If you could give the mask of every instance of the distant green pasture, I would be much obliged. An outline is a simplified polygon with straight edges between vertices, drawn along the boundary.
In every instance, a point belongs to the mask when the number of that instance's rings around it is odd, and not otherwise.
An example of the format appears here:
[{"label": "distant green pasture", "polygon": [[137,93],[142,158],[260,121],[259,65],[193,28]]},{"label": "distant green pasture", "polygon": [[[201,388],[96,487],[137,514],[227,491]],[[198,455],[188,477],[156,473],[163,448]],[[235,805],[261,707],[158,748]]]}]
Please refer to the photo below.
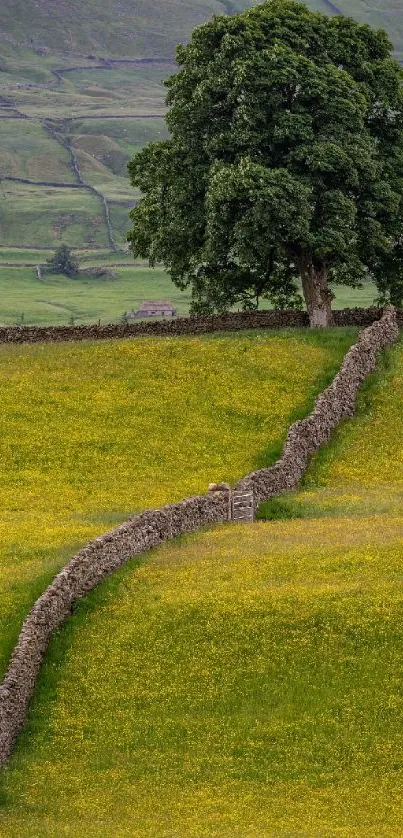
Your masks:
[{"label": "distant green pasture", "polygon": [[[0,324],[22,323],[44,325],[69,323],[73,318],[75,323],[116,322],[121,318],[124,312],[136,309],[141,301],[148,299],[170,299],[180,315],[188,315],[191,298],[190,292],[182,292],[174,286],[168,274],[161,268],[152,269],[128,262],[127,267],[112,268],[117,279],[109,279],[82,277],[71,279],[61,276],[45,275],[43,281],[38,280],[35,268],[0,267]],[[376,295],[376,288],[370,283],[363,289],[336,288],[335,307],[339,308],[371,305]],[[83,258],[79,255],[82,266],[113,264],[113,257],[117,263],[131,258],[121,254],[99,255],[88,254]],[[47,254],[43,252],[41,262],[46,260]]]},{"label": "distant green pasture", "polygon": [[2,193],[0,204],[0,242],[5,245],[25,244],[31,246],[57,246],[62,242],[77,247],[93,244],[108,245],[108,240],[101,201],[95,196],[85,190],[73,189],[60,189],[52,187],[40,187],[3,181],[0,185]]},{"label": "distant green pasture", "polygon": [[160,118],[148,119],[99,119],[75,120],[67,125],[65,131],[76,152],[84,180],[97,188],[110,200],[133,200],[139,197],[139,191],[132,188],[127,171],[127,164],[134,154],[149,142],[164,139],[168,134],[165,120]]},{"label": "distant green pasture", "polygon": [[115,231],[115,236],[118,246],[123,247],[127,239],[127,233],[131,226],[131,222],[129,216],[130,208],[124,206],[120,206],[112,203],[109,208],[111,220]]},{"label": "distant green pasture", "polygon": [[97,322],[100,318],[102,323],[118,321],[125,311],[137,308],[139,303],[145,299],[170,299],[177,308],[180,314],[187,314],[189,309],[190,295],[181,293],[173,284],[163,269],[140,268],[134,266],[114,269],[118,278],[114,280],[91,278],[66,279],[65,277],[46,275],[44,281],[39,281],[34,268],[8,268],[0,267],[0,324],[18,323],[47,325],[69,323],[73,317],[75,323],[86,323]]},{"label": "distant green pasture", "polygon": [[0,121],[0,178],[10,176],[34,180],[56,181],[66,183],[75,182],[74,174],[72,170],[70,156],[67,150],[52,139],[39,123],[16,119]]},{"label": "distant green pasture", "polygon": [[80,135],[105,135],[117,142],[121,148],[131,154],[136,150],[140,150],[147,142],[163,139],[168,135],[167,127],[164,119],[160,118],[143,118],[142,117],[124,120],[120,119],[110,119],[106,120],[98,119],[93,119],[89,120],[81,119],[75,120],[72,126],[75,136]]},{"label": "distant green pasture", "polygon": [[166,91],[161,80],[172,73],[174,67],[169,65],[146,66],[126,68],[114,67],[109,71],[87,69],[65,73],[61,84],[36,89],[23,87],[13,89],[12,96],[18,109],[30,116],[51,118],[82,117],[89,113],[97,116],[135,114],[164,114]]}]

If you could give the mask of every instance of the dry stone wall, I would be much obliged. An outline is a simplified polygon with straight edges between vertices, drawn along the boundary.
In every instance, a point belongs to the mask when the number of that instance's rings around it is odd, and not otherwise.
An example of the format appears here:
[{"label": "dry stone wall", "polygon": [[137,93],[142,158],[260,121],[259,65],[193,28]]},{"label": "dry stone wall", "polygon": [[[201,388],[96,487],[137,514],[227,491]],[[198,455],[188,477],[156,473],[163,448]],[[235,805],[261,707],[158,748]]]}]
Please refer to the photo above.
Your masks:
[{"label": "dry stone wall", "polygon": [[190,533],[202,527],[229,520],[229,497],[228,490],[211,492],[204,496],[189,498],[179,503],[137,515],[112,531],[90,542],[71,559],[55,578],[35,604],[25,621],[5,678],[0,688],[0,765],[5,763],[10,754],[18,732],[25,720],[37,677],[51,634],[71,612],[74,602],[91,590],[103,579],[118,569],[131,558],[183,533]]},{"label": "dry stone wall", "polygon": [[374,323],[362,332],[356,345],[349,350],[332,384],[318,397],[314,410],[307,418],[291,426],[281,458],[274,466],[251,473],[232,490],[228,484],[211,484],[206,495],[192,498],[135,516],[122,525],[92,541],[76,554],[55,578],[35,604],[25,621],[0,690],[0,765],[4,764],[10,755],[16,738],[25,721],[38,674],[51,634],[71,612],[74,602],[133,557],[143,553],[180,534],[194,532],[204,526],[226,521],[252,521],[254,508],[262,501],[278,493],[295,487],[303,474],[310,456],[329,439],[333,430],[342,419],[353,414],[358,387],[375,367],[377,352],[391,345],[398,338],[398,327],[394,308],[388,308],[379,321]]},{"label": "dry stone wall", "polygon": [[[309,326],[308,314],[303,311],[281,310],[250,312],[236,312],[217,315],[181,317],[170,320],[149,321],[145,320],[134,323],[99,325],[57,326],[44,327],[34,326],[0,326],[0,343],[32,343],[54,341],[67,341],[98,340],[116,338],[130,338],[148,336],[166,336],[195,335],[205,333],[264,328],[270,329],[291,328],[303,328]],[[367,326],[382,316],[382,310],[377,308],[356,308],[333,311],[335,326]],[[399,325],[403,328],[403,309],[397,312]]]},{"label": "dry stone wall", "polygon": [[253,493],[255,509],[263,501],[283,492],[295,489],[306,470],[309,458],[322,446],[328,442],[332,434],[343,418],[354,415],[357,395],[361,384],[375,368],[377,352],[390,346],[397,340],[399,333],[395,310],[391,306],[385,310],[381,319],[365,329],[360,335],[357,344],[351,347],[343,361],[340,370],[326,390],[320,394],[316,401],[313,411],[304,419],[296,422],[290,427],[281,457],[273,466],[253,472],[241,480],[235,488],[239,491],[249,491]]}]

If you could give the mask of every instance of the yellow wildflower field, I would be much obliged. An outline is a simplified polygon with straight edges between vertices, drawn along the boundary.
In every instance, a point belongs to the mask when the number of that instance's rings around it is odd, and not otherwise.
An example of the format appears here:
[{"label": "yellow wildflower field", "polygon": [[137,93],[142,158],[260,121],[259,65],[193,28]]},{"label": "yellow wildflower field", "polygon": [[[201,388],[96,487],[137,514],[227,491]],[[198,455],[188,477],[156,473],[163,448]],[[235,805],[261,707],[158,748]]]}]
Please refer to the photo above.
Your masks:
[{"label": "yellow wildflower field", "polygon": [[21,741],[4,780],[4,805],[0,818],[0,834],[12,838],[69,835],[79,838],[159,838],[164,835],[179,838],[262,838],[275,835],[398,836],[403,822],[403,711],[400,677],[402,665],[402,518],[397,518],[383,531],[377,516],[359,519],[343,518],[290,521],[223,526],[158,549],[138,569],[126,568],[90,597],[54,643],[42,677],[29,732]]},{"label": "yellow wildflower field", "polygon": [[136,512],[206,491],[209,481],[234,480],[261,462],[265,452],[282,440],[294,411],[309,409],[323,376],[333,372],[354,336],[354,330],[344,330],[340,341],[329,344],[297,332],[277,334],[262,332],[195,338],[150,338],[118,341],[14,346],[0,346],[0,671],[4,671],[12,647],[17,638],[23,617],[50,579],[79,546]]},{"label": "yellow wildflower field", "polygon": [[360,399],[364,408],[355,420],[345,423],[327,453],[313,462],[309,486],[291,500],[305,517],[239,526],[228,525],[177,541],[148,555],[143,563],[133,562],[89,595],[52,643],[33,706],[30,723],[3,778],[0,835],[15,838],[68,835],[80,838],[211,838],[268,838],[272,836],[399,836],[403,819],[403,708],[401,674],[403,667],[403,590],[401,585],[403,550],[403,510],[399,502],[403,429],[402,392],[403,346],[392,350],[388,372]]},{"label": "yellow wildflower field", "polygon": [[292,502],[300,514],[376,514],[398,515],[403,514],[403,345],[401,341],[395,348],[388,353],[387,366],[371,388],[368,395],[364,392],[360,399],[361,408],[356,419],[341,426],[329,450],[315,458],[304,482],[304,489],[293,497]]}]

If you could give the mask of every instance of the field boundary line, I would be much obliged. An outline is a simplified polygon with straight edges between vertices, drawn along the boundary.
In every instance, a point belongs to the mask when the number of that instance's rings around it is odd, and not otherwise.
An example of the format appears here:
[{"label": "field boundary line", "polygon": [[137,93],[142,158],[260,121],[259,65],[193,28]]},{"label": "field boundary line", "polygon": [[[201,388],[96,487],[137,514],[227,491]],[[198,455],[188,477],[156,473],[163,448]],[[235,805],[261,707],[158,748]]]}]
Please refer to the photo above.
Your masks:
[{"label": "field boundary line", "polygon": [[383,317],[365,329],[359,336],[357,343],[353,345],[345,355],[339,371],[331,383],[316,399],[314,408],[308,416],[290,425],[281,456],[274,465],[252,472],[236,484],[235,491],[248,492],[253,496],[254,511],[263,502],[284,492],[294,490],[304,475],[311,457],[324,445],[328,443],[333,433],[343,419],[354,416],[356,407],[357,394],[362,384],[375,369],[378,353],[394,344],[399,336],[399,331],[396,311],[391,305],[384,310]]},{"label": "field boundary line", "polygon": [[[137,322],[67,326],[0,326],[0,343],[25,343],[117,339],[151,336],[173,336],[190,335],[258,329],[304,328],[310,326],[307,311],[285,310],[279,309],[241,312],[229,312],[221,314],[180,317],[156,321],[138,320]],[[368,326],[382,317],[382,309],[373,308],[347,308],[333,311],[334,326]],[[398,325],[403,328],[403,308],[396,311]]]},{"label": "field boundary line", "polygon": [[74,555],[37,600],[24,622],[5,677],[0,687],[0,766],[5,764],[11,755],[18,734],[26,721],[30,703],[42,662],[52,634],[72,612],[74,603],[135,556],[142,554],[184,533],[195,532],[208,525],[232,521],[239,523],[253,520],[254,509],[262,501],[296,485],[304,474],[310,456],[328,441],[343,418],[354,415],[357,395],[361,385],[375,369],[378,353],[394,344],[398,340],[399,332],[395,308],[388,306],[380,318],[362,331],[356,344],[349,349],[332,383],[317,397],[314,409],[306,418],[291,425],[281,457],[272,467],[249,474],[232,489],[228,484],[210,484],[208,493],[136,515],[113,530],[91,541]]}]

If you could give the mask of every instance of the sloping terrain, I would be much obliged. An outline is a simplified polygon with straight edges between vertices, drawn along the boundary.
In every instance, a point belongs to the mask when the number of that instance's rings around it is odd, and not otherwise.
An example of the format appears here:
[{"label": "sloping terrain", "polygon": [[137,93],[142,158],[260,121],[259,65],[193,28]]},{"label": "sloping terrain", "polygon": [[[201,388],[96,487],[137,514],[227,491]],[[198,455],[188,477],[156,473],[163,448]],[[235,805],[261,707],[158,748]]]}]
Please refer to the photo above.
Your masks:
[{"label": "sloping terrain", "polygon": [[[305,508],[305,517],[226,527],[185,539],[154,552],[141,566],[130,566],[90,595],[52,645],[28,728],[6,775],[0,827],[13,838],[60,834],[83,836],[177,836],[181,838],[290,835],[400,836],[403,813],[402,588],[403,524],[402,388],[403,344],[391,351],[389,365],[361,397],[359,416],[341,428],[334,443],[312,464],[310,493],[316,497],[316,515]],[[337,495],[338,503],[320,508],[323,490]],[[306,489],[294,499],[302,511],[308,497]],[[353,494],[358,500],[354,507],[349,506]]]},{"label": "sloping terrain", "polygon": [[378,375],[375,384],[364,390],[361,399],[361,412],[351,425],[347,424],[338,431],[329,450],[318,455],[306,476],[301,491],[277,501],[269,502],[263,508],[263,513],[297,517],[344,516],[386,515],[385,519],[379,517],[379,527],[387,526],[388,516],[402,514],[403,484],[403,348],[401,344],[387,356],[382,374]]},{"label": "sloping terrain", "polygon": [[[46,0],[2,0],[0,12],[0,30],[6,43],[21,48],[38,52],[50,50],[60,53],[135,58],[172,57],[177,43],[185,41],[194,27],[204,22],[214,14],[231,14],[257,4],[252,0],[200,0],[196,3],[189,3],[184,0],[165,0],[158,4],[158,15],[153,3],[137,0],[89,0],[84,4],[76,0],[69,0],[68,4],[55,0],[51,3]],[[306,4],[312,9],[333,14],[337,10],[371,25],[385,28],[397,42],[403,38],[403,32],[398,3],[394,0],[338,0],[332,3],[325,0],[311,0]]]},{"label": "sloping terrain", "polygon": [[73,247],[80,240],[84,246],[108,246],[108,233],[105,223],[102,207],[96,196],[90,192],[72,188],[68,189],[55,186],[29,185],[7,181],[2,186],[2,200],[0,204],[0,225],[3,245],[13,245],[21,235],[27,244],[33,243],[37,246],[57,247],[61,241]]},{"label": "sloping terrain", "polygon": [[381,28],[387,31],[396,51],[396,57],[403,62],[403,21],[402,6],[400,0],[336,0],[335,6],[346,16],[350,16],[361,22],[369,25],[375,28]]},{"label": "sloping terrain", "polygon": [[[98,238],[113,248],[123,248],[129,226],[129,205],[139,197],[131,188],[126,171],[127,160],[146,142],[166,136],[163,78],[173,74],[175,45],[185,41],[194,27],[207,21],[214,14],[232,13],[254,5],[256,0],[199,0],[197,4],[178,0],[165,0],[157,5],[138,0],[90,0],[86,3],[37,0],[3,0],[0,9],[0,177],[20,177],[34,182],[48,180],[81,184],[85,199],[95,189],[91,196],[97,204],[102,228]],[[41,222],[42,236],[29,221],[18,229],[13,219],[13,203],[5,192],[0,223],[0,245],[42,247],[66,241],[78,247],[100,244],[86,216],[81,225],[73,224],[67,234],[57,225],[52,229],[42,185],[37,187],[36,213]],[[386,27],[399,55],[403,55],[403,25],[397,4],[389,0],[341,0],[336,4],[328,0],[309,0],[310,8],[331,14],[339,11],[375,26]],[[20,184],[23,199],[30,203],[29,189]],[[104,199],[111,210],[107,218]],[[69,197],[64,191],[57,200]],[[83,133],[89,136],[83,143]]]},{"label": "sloping terrain", "polygon": [[[70,158],[67,150],[58,144],[44,132],[40,124],[34,122],[24,123],[24,129],[17,132],[14,120],[0,120],[0,178],[15,177],[22,179],[56,181],[64,183],[74,183],[75,179],[70,165]],[[21,130],[21,123],[18,124]]]},{"label": "sloping terrain", "polygon": [[80,54],[95,53],[99,55],[118,57],[171,57],[178,42],[186,39],[195,26],[206,21],[213,14],[223,14],[234,12],[253,4],[247,0],[200,0],[190,3],[185,0],[165,0],[158,4],[158,15],[155,5],[144,0],[88,0],[84,4],[78,0],[70,0],[66,3],[55,0],[51,3],[47,0],[2,0],[0,12],[0,28],[10,43],[30,49],[49,49],[60,52]]},{"label": "sloping terrain", "polygon": [[236,480],[262,459],[272,446],[278,446],[295,411],[309,409],[314,394],[338,365],[355,332],[347,329],[332,334],[327,342],[323,336],[298,333],[276,335],[263,333],[205,338],[143,339],[94,343],[0,347],[0,510],[0,667],[3,671],[26,611],[48,581],[77,547],[135,512],[206,491],[210,480]]}]

